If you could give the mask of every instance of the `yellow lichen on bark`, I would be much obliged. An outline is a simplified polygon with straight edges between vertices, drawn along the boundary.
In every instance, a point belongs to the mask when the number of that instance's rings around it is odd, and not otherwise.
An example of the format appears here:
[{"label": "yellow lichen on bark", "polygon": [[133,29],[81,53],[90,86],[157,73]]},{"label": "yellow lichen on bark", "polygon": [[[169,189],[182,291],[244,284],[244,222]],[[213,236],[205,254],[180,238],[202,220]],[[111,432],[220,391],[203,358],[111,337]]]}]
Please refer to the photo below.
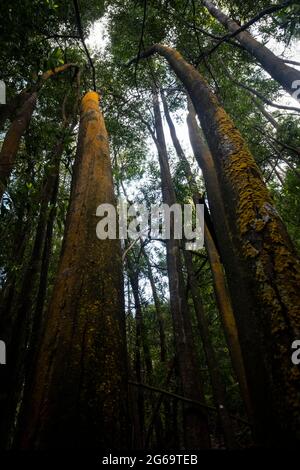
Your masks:
[{"label": "yellow lichen on bark", "polygon": [[218,131],[221,135],[224,146],[228,147],[227,156],[223,160],[224,173],[232,188],[232,197],[236,199],[236,219],[238,226],[238,232],[244,257],[250,261],[253,268],[265,317],[264,321],[270,321],[270,332],[272,339],[273,359],[278,368],[272,373],[281,376],[280,380],[285,389],[286,399],[286,406],[295,416],[299,416],[300,410],[299,396],[296,392],[300,378],[300,370],[291,363],[291,341],[300,334],[300,309],[299,305],[300,263],[292,247],[281,220],[274,206],[267,188],[263,181],[259,169],[241,136],[224,110],[219,106],[215,114]]}]

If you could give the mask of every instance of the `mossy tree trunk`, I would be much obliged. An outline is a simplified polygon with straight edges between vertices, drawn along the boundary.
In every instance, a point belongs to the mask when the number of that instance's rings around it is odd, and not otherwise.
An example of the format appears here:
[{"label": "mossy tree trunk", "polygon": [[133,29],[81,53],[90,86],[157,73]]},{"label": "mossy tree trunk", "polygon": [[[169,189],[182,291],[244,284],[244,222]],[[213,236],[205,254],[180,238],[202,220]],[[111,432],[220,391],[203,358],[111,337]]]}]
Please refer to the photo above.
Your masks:
[{"label": "mossy tree trunk", "polygon": [[218,229],[215,224],[220,243],[220,248],[226,271],[237,321],[247,377],[253,407],[257,442],[263,445],[291,446],[300,441],[300,369],[291,362],[291,343],[299,336],[300,326],[300,288],[300,262],[282,221],[275,208],[260,172],[244,140],[198,71],[184,60],[178,52],[166,46],[155,44],[143,53],[142,57],[148,57],[154,53],[158,53],[165,57],[189,92],[211,151],[226,217],[226,223],[224,227],[221,213]]},{"label": "mossy tree trunk", "polygon": [[[204,241],[211,269],[216,300],[221,317],[226,339],[231,357],[233,368],[239,383],[241,393],[246,409],[249,421],[252,422],[252,408],[241,349],[237,325],[231,299],[228,290],[226,278],[220,256],[219,248],[216,242],[219,237],[212,236],[212,232],[205,220],[204,235]],[[222,199],[211,153],[205,141],[197,122],[194,106],[188,97],[188,109],[187,122],[190,140],[194,155],[199,166],[203,173],[209,204],[211,211],[210,215],[213,219],[213,234],[222,230],[225,235],[229,233],[224,205]],[[194,193],[194,204],[198,203],[202,200],[197,193]],[[232,260],[235,260],[233,251],[228,251],[228,257],[232,256]],[[232,246],[230,239],[226,239],[228,244],[230,250]],[[191,176],[191,171],[189,168],[189,173]]]},{"label": "mossy tree trunk", "polygon": [[96,209],[102,203],[115,204],[108,140],[103,117],[99,107],[99,95],[89,91],[82,99],[79,135],[70,202],[67,218],[62,251],[56,280],[48,311],[45,330],[36,365],[33,383],[24,401],[24,406],[20,442],[20,447],[26,449],[50,449],[56,448],[69,449],[108,448],[113,447],[126,448],[128,436],[127,427],[127,370],[123,297],[123,281],[120,245],[118,240],[99,240],[96,236]]},{"label": "mossy tree trunk", "polygon": [[[166,120],[168,124],[173,144],[176,150],[177,156],[184,166],[184,172],[192,193],[194,204],[204,204],[204,242],[208,257],[212,275],[215,295],[218,308],[221,318],[233,365],[240,387],[242,397],[244,401],[248,416],[250,421],[252,420],[252,414],[242,355],[239,342],[238,333],[230,297],[227,289],[226,280],[216,243],[217,243],[215,232],[204,198],[199,194],[195,179],[188,161],[179,141],[177,137],[176,130],[170,114],[167,101],[162,93],[162,98]],[[211,179],[210,175],[213,164],[211,155],[207,146],[201,138],[196,120],[195,113],[192,103],[189,103],[188,127],[192,146],[197,162],[201,164],[200,168],[207,167],[206,176]],[[213,193],[215,197],[218,188],[215,187]]]}]

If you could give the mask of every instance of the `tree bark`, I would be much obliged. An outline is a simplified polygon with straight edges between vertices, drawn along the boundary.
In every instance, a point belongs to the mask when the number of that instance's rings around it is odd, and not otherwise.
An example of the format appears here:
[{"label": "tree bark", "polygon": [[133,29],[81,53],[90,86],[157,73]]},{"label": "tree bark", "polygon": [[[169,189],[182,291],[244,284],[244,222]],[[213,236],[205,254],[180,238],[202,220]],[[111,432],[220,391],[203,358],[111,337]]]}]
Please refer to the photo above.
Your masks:
[{"label": "tree bark", "polygon": [[[197,364],[191,324],[184,289],[184,281],[182,271],[182,266],[179,243],[172,234],[172,230],[173,222],[171,222],[171,236],[169,240],[166,240],[167,254],[167,263],[169,279],[170,302],[179,372],[183,393],[187,398],[204,400],[201,380]],[[176,202],[175,194],[172,183],[164,134],[157,90],[153,89],[153,106],[155,122],[156,136],[155,141],[158,152],[161,174],[161,178],[163,202],[170,207]],[[208,448],[210,445],[209,433],[206,414],[195,407],[184,405],[184,418],[185,444],[187,449]]]},{"label": "tree bark", "polygon": [[[270,75],[276,81],[292,96],[296,89],[292,87],[293,82],[300,79],[300,71],[285,64],[283,60],[279,58],[272,52],[258,41],[247,31],[243,31],[235,36],[236,38],[243,47],[253,56],[257,59],[262,66]],[[215,18],[229,31],[233,33],[241,27],[236,22],[227,16],[221,11],[209,0],[203,0],[203,3],[214,18]]]},{"label": "tree bark", "polygon": [[187,89],[195,107],[212,154],[219,187],[223,198],[229,232],[225,233],[221,214],[218,230],[216,227],[235,311],[239,312],[237,320],[248,383],[254,410],[256,438],[261,445],[274,446],[296,446],[300,439],[300,398],[299,394],[300,380],[300,370],[291,362],[291,343],[299,336],[300,322],[299,308],[300,302],[300,261],[287,233],[286,229],[274,206],[273,201],[262,179],[261,174],[242,137],[197,70],[185,61],[178,52],[166,46],[156,44],[143,53],[142,57],[148,57],[154,53],[158,53],[165,57]]},{"label": "tree bark", "polygon": [[24,401],[24,409],[20,447],[24,449],[75,449],[127,447],[127,379],[127,369],[123,304],[123,284],[120,243],[116,240],[100,240],[96,238],[96,225],[95,214],[97,206],[102,203],[109,203],[115,206],[115,201],[107,135],[102,114],[99,108],[98,93],[89,92],[82,98],[80,128],[70,201],[60,262],[54,289],[47,316],[47,321],[31,389]]}]

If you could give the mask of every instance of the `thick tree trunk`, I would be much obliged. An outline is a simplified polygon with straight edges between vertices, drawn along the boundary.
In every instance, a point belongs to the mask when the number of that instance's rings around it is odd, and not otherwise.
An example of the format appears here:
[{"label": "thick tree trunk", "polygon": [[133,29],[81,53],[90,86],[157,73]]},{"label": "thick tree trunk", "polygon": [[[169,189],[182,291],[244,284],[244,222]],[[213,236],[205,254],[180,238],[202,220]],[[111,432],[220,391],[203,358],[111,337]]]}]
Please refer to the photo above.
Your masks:
[{"label": "thick tree trunk", "polygon": [[200,334],[211,380],[212,392],[215,404],[219,417],[224,436],[226,448],[228,449],[232,449],[237,447],[230,417],[225,403],[226,397],[225,388],[222,377],[220,372],[215,353],[210,337],[209,327],[207,322],[196,276],[194,270],[191,253],[186,251],[185,254],[185,259],[188,275],[190,288],[198,324]]},{"label": "thick tree trunk", "polygon": [[[292,87],[293,82],[300,79],[300,71],[289,66],[266,47],[255,39],[248,31],[243,31],[237,35],[236,38],[245,49],[258,60],[262,66],[270,75],[276,81],[292,96],[296,89]],[[229,31],[233,33],[240,28],[239,24],[227,16],[221,11],[209,0],[203,0],[203,3],[211,14],[215,18]]]},{"label": "thick tree trunk", "polygon": [[[8,274],[6,282],[1,292],[0,311],[0,325],[1,339],[5,341],[7,353],[7,364],[0,368],[0,413],[1,417],[0,430],[0,449],[4,450],[7,440],[7,429],[4,422],[7,412],[8,386],[10,381],[11,369],[9,366],[10,362],[10,358],[8,352],[8,346],[11,339],[13,327],[15,323],[14,307],[18,296],[18,290],[25,271],[22,267],[22,263],[24,260],[24,255],[27,244],[31,234],[31,207],[27,211],[23,205],[15,232],[14,243],[14,267],[17,269],[12,269]],[[26,222],[23,221],[25,217]],[[5,427],[5,434],[3,431]]]},{"label": "thick tree trunk", "polygon": [[121,254],[119,240],[97,240],[95,214],[97,206],[102,203],[115,204],[107,135],[102,114],[99,108],[98,93],[88,92],[82,100],[78,147],[62,252],[56,281],[48,312],[45,331],[30,392],[25,399],[21,443],[22,448],[46,449],[55,448],[69,449],[106,448],[114,447],[123,448],[127,446],[127,369],[123,304],[123,287]]},{"label": "thick tree trunk", "polygon": [[188,90],[200,120],[212,154],[219,186],[223,199],[229,233],[225,233],[221,214],[218,228],[216,227],[235,311],[239,312],[237,321],[249,388],[254,409],[255,426],[257,441],[264,445],[294,446],[300,439],[300,370],[291,362],[291,343],[299,336],[300,324],[300,292],[299,288],[300,274],[300,262],[282,221],[278,214],[258,168],[243,139],[227,114],[221,107],[205,81],[196,69],[186,62],[178,52],[166,46],[156,44],[144,53],[143,58],[156,52],[164,56]]},{"label": "thick tree trunk", "polygon": [[[175,340],[175,345],[178,363],[179,373],[184,396],[191,398],[204,399],[199,369],[198,368],[188,307],[184,290],[184,281],[182,271],[182,266],[179,243],[172,235],[172,228],[173,222],[171,222],[171,236],[169,240],[166,240],[167,254],[167,261],[169,280],[170,302]],[[176,202],[168,161],[168,158],[160,110],[158,95],[157,91],[153,90],[153,107],[154,111],[156,135],[155,142],[157,146],[161,174],[163,202],[170,207]],[[208,448],[210,444],[208,425],[205,413],[198,408],[184,404],[184,413],[185,444],[187,449]]]}]

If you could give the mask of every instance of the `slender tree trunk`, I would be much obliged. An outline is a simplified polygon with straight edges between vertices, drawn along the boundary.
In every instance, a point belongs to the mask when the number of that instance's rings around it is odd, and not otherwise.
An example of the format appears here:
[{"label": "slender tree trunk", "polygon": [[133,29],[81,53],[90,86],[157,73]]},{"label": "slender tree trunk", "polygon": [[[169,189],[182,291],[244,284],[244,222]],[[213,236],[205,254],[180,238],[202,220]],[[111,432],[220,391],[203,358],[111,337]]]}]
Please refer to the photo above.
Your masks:
[{"label": "slender tree trunk", "polygon": [[[246,408],[249,421],[252,422],[253,418],[253,413],[246,376],[236,321],[231,299],[227,288],[227,284],[218,248],[207,223],[205,223],[204,241],[210,263],[213,280],[215,295],[231,357],[233,368],[239,383],[241,394]],[[190,139],[194,154],[199,166],[203,173],[207,190],[209,203],[212,210],[212,215],[215,213],[219,215],[220,221],[216,218],[213,221],[216,227],[222,226],[226,228],[225,232],[230,230],[227,226],[227,221],[214,167],[212,156],[199,127],[196,120],[195,110],[189,98],[188,99],[188,111],[187,121]],[[195,205],[200,199],[196,193],[194,199]]]},{"label": "slender tree trunk", "polygon": [[237,321],[249,388],[254,409],[256,437],[260,444],[272,446],[294,446],[300,439],[300,370],[291,362],[291,343],[299,336],[300,324],[299,306],[300,302],[300,262],[282,221],[278,214],[258,168],[243,139],[228,116],[209,89],[205,81],[196,69],[185,61],[178,52],[166,46],[156,44],[143,53],[142,57],[147,57],[156,52],[164,56],[188,90],[200,120],[212,154],[217,176],[218,183],[223,199],[229,233],[225,232],[221,213],[214,213],[219,219],[219,228],[216,227],[235,311],[239,312]]},{"label": "slender tree trunk", "polygon": [[224,383],[220,372],[215,353],[212,343],[210,339],[210,334],[199,289],[192,261],[192,253],[185,251],[185,259],[188,275],[191,292],[197,320],[209,371],[212,388],[212,392],[215,404],[219,417],[225,440],[226,449],[232,449],[237,447],[229,414],[225,404],[226,396]]},{"label": "slender tree trunk", "polygon": [[273,127],[274,127],[277,131],[279,127],[279,123],[274,118],[265,108],[261,103],[261,102],[253,98],[252,99],[253,102],[257,108],[265,118],[266,118],[268,122],[270,122]]},{"label": "slender tree trunk", "polygon": [[[201,380],[197,364],[191,324],[184,289],[184,283],[179,243],[174,237],[173,232],[174,228],[172,220],[171,225],[171,235],[170,239],[166,241],[167,251],[167,262],[169,279],[170,301],[172,315],[175,340],[175,346],[177,354],[179,373],[184,396],[191,398],[204,399]],[[154,136],[158,152],[161,174],[163,202],[170,207],[176,202],[168,161],[168,158],[159,104],[158,94],[156,90],[153,91],[153,105],[155,120],[156,137]],[[210,444],[209,433],[206,414],[203,411],[185,404],[184,411],[185,444],[188,449],[208,448]]]},{"label": "slender tree trunk", "polygon": [[[136,378],[139,383],[143,382],[141,354],[141,349],[142,347],[146,369],[147,383],[152,385],[153,377],[153,369],[150,349],[149,346],[148,336],[145,327],[142,308],[139,291],[139,278],[138,271],[133,269],[132,263],[127,259],[130,279],[135,302],[136,334],[136,356],[135,360],[136,364]],[[139,427],[141,431],[139,438],[143,449],[146,445],[145,436],[145,417],[144,394],[142,388],[138,395],[138,402],[140,403],[139,410],[140,425]],[[162,433],[162,425],[160,415],[158,415],[155,420],[154,424],[158,443],[161,443]],[[154,405],[155,404],[151,403],[153,409]]]},{"label": "slender tree trunk", "polygon": [[52,249],[52,239],[54,224],[56,216],[56,209],[59,181],[59,173],[54,184],[54,189],[50,203],[51,207],[47,224],[45,239],[42,257],[41,269],[37,294],[36,304],[35,308],[34,321],[32,329],[32,335],[30,351],[31,358],[28,361],[31,365],[34,361],[34,357],[36,353],[39,341],[39,338],[41,338],[44,325],[45,322],[44,307],[46,300],[48,276],[49,272],[50,260]]},{"label": "slender tree trunk", "polygon": [[[142,364],[142,357],[141,352],[143,347],[145,360],[147,371],[147,375],[152,374],[152,366],[151,359],[149,356],[149,351],[148,346],[145,340],[145,334],[143,322],[142,311],[139,295],[138,273],[131,268],[133,267],[129,265],[129,259],[126,260],[129,267],[129,273],[130,281],[134,298],[135,308],[135,322],[136,326],[135,345],[135,375],[138,383],[143,383]],[[139,423],[138,430],[140,434],[135,436],[135,447],[142,449],[144,448],[145,420],[145,408],[144,391],[140,388],[137,393],[137,407]]]},{"label": "slender tree trunk", "polygon": [[164,362],[166,361],[166,346],[165,331],[163,315],[161,307],[161,304],[154,279],[152,269],[149,260],[148,256],[145,249],[142,244],[142,253],[146,262],[148,275],[151,287],[154,303],[159,327],[160,347],[160,353],[161,361]]},{"label": "slender tree trunk", "polygon": [[74,449],[127,447],[127,369],[123,304],[123,286],[120,244],[117,240],[100,240],[96,238],[96,209],[100,203],[115,204],[107,135],[102,114],[99,108],[99,95],[89,91],[82,100],[79,136],[70,202],[61,257],[54,289],[48,312],[45,331],[30,392],[24,399],[24,407],[20,448],[49,449],[53,448]]},{"label": "slender tree trunk", "polygon": [[[145,447],[148,448],[152,432],[157,419],[160,415],[160,409],[165,397],[165,394],[160,394],[154,404],[145,440]],[[174,364],[175,360],[174,359],[169,363],[168,367],[166,379],[163,386],[164,389],[168,389],[168,386],[174,371]],[[169,424],[170,419],[170,415],[166,416],[165,412],[165,428],[167,432]],[[158,448],[161,444],[158,440]],[[165,438],[168,437],[166,432]],[[165,439],[164,443],[167,440]]]},{"label": "slender tree trunk", "polygon": [[37,97],[37,93],[34,91],[22,106],[18,114],[12,123],[5,137],[0,153],[0,199],[1,199],[6,188],[9,178],[14,167],[16,157],[19,147],[21,139],[25,131],[28,127],[34,110],[36,105]]},{"label": "slender tree trunk", "polygon": [[[292,96],[296,89],[292,87],[293,82],[300,79],[300,71],[289,66],[266,47],[258,41],[247,31],[243,31],[237,35],[236,38],[240,43],[251,55],[255,57],[262,66],[270,75],[276,81]],[[240,28],[239,24],[227,16],[221,11],[209,0],[203,0],[203,3],[214,18],[215,18],[229,31],[233,33]]]},{"label": "slender tree trunk", "polygon": [[[183,163],[186,176],[193,194],[193,199],[195,206],[198,204],[204,204],[204,243],[207,252],[212,274],[215,295],[225,334],[229,348],[233,366],[240,386],[241,394],[245,404],[249,420],[252,420],[252,412],[242,356],[239,341],[237,328],[229,294],[227,290],[226,281],[215,240],[215,231],[207,208],[205,202],[199,193],[188,161],[177,137],[175,127],[172,120],[165,97],[162,94],[165,114],[174,146],[178,157]],[[197,161],[202,170],[204,165],[207,170],[203,172],[208,176],[213,172],[213,166],[212,157],[207,146],[201,138],[192,103],[189,103],[189,113],[188,122],[191,141],[194,153]]]},{"label": "slender tree trunk", "polygon": [[14,97],[6,104],[1,104],[0,107],[0,130],[3,130],[5,124],[7,120],[13,121],[16,116],[17,111],[24,103],[29,97],[30,96],[30,92],[26,90],[23,90],[22,92],[18,94]]},{"label": "slender tree trunk", "polygon": [[148,380],[152,380],[153,369],[151,356],[147,334],[144,323],[143,316],[142,307],[140,299],[138,278],[138,274],[136,272],[131,275],[131,284],[133,292],[135,302],[135,306],[137,319],[137,328],[141,341],[141,348],[142,346]]},{"label": "slender tree trunk", "polygon": [[25,271],[24,276],[16,306],[16,312],[14,318],[11,337],[9,336],[10,328],[4,330],[6,334],[6,341],[9,358],[9,377],[5,385],[8,391],[8,401],[6,409],[6,416],[4,434],[8,439],[7,446],[10,447],[10,443],[13,439],[17,418],[17,412],[20,401],[28,364],[28,353],[31,346],[31,336],[33,324],[36,320],[33,315],[37,290],[38,277],[41,272],[42,258],[47,226],[47,221],[49,213],[49,204],[55,191],[59,170],[59,164],[63,148],[63,138],[56,146],[53,157],[53,164],[49,171],[49,174],[44,178],[38,222],[32,251],[27,268]]}]

